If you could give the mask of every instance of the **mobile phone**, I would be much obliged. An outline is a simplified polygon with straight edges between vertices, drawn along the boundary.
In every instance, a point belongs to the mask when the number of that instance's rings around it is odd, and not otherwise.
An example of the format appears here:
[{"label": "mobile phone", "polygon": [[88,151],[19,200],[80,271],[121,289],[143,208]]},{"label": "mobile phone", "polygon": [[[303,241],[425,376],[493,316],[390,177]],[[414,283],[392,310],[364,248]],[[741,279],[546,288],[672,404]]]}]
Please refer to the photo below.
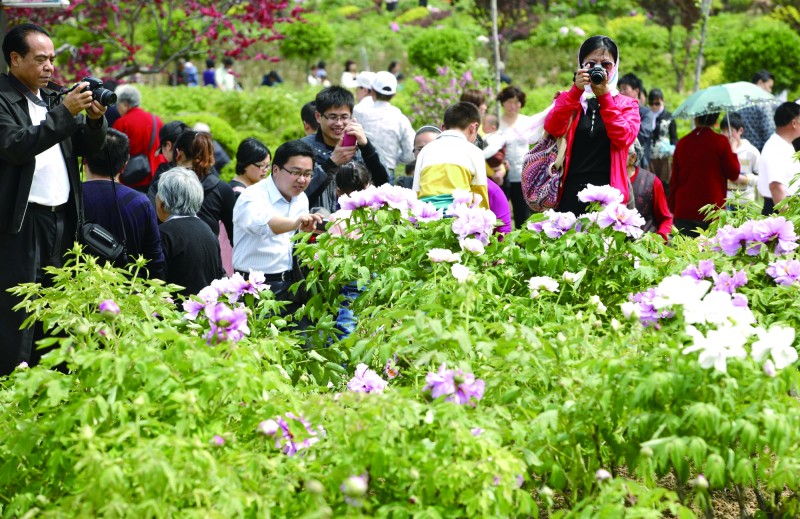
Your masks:
[{"label": "mobile phone", "polygon": [[316,223],[316,227],[317,231],[321,232],[325,232],[326,231],[326,227],[327,221],[324,220]]},{"label": "mobile phone", "polygon": [[341,146],[346,147],[355,146],[357,141],[355,136],[345,133],[342,138]]}]

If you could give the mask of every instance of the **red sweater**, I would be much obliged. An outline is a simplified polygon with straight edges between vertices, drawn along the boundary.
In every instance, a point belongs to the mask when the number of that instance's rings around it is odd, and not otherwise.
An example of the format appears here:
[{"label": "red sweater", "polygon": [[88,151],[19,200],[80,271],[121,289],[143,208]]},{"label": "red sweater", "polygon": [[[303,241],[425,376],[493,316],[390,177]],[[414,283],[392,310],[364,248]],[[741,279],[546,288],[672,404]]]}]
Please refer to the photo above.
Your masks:
[{"label": "red sweater", "polygon": [[[608,93],[597,98],[600,106],[600,113],[611,143],[611,160],[610,185],[623,193],[625,202],[629,200],[627,166],[628,149],[636,139],[640,125],[639,108],[636,100],[619,94],[615,96]],[[570,90],[559,94],[552,109],[545,118],[544,127],[545,131],[556,138],[563,136],[567,131],[567,126],[573,113],[579,114],[578,110],[583,110],[580,100],[584,92],[573,85]],[[567,145],[564,166],[564,179],[568,175],[573,142],[578,120],[573,120],[567,139]]]},{"label": "red sweater", "polygon": [[130,142],[130,156],[148,153],[151,167],[151,176],[143,181],[129,187],[145,187],[150,184],[155,171],[160,164],[167,161],[162,155],[156,156],[155,153],[159,145],[159,138],[158,134],[162,126],[161,120],[157,117],[155,117],[156,124],[155,137],[152,148],[148,149],[151,139],[152,133],[153,115],[145,111],[138,107],[133,107],[126,114],[122,116],[114,123],[113,127],[127,135]]},{"label": "red sweater", "polygon": [[727,192],[727,180],[735,181],[739,177],[740,167],[738,159],[731,149],[728,139],[708,127],[699,127],[678,141],[673,158],[672,173],[670,184],[669,206],[675,219],[703,221],[704,217],[699,211],[701,207],[712,204],[720,208],[724,206]]}]

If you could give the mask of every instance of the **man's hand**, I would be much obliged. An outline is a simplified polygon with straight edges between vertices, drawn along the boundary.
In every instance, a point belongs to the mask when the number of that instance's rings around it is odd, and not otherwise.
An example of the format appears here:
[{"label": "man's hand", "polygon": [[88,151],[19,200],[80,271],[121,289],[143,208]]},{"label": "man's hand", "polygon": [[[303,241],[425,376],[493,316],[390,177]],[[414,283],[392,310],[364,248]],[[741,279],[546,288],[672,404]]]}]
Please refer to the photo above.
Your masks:
[{"label": "man's hand", "polygon": [[62,103],[69,111],[73,116],[77,116],[81,111],[86,110],[94,103],[93,98],[93,93],[90,91],[83,92],[83,89],[90,85],[86,82],[81,82],[78,86],[66,95]]},{"label": "man's hand", "polygon": [[354,156],[356,152],[357,146],[341,146],[341,138],[331,155],[331,161],[337,165],[341,165],[345,164],[351,160]]},{"label": "man's hand", "polygon": [[782,183],[778,182],[770,182],[769,186],[773,201],[776,206],[780,202],[787,197],[788,193],[787,193],[786,188]]},{"label": "man's hand", "polygon": [[305,232],[314,232],[317,223],[322,222],[324,218],[321,214],[315,213],[308,213],[299,216],[296,221],[297,226],[298,230]]},{"label": "man's hand", "polygon": [[101,119],[104,115],[107,109],[107,108],[97,101],[93,101],[90,106],[87,107],[86,110],[87,117],[94,120]]},{"label": "man's hand", "polygon": [[367,144],[368,140],[362,126],[354,119],[353,118],[345,129],[345,133],[355,136],[359,147],[365,146]]}]

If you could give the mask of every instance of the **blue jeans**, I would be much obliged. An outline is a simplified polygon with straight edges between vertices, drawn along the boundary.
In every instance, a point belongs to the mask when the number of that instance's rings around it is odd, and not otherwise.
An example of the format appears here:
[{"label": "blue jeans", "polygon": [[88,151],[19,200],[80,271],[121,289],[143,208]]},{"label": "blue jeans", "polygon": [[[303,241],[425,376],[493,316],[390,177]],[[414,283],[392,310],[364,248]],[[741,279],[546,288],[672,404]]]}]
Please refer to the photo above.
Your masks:
[{"label": "blue jeans", "polygon": [[357,318],[349,307],[363,289],[359,290],[356,282],[352,282],[342,287],[341,294],[346,298],[340,306],[336,320],[336,327],[339,331],[339,338],[344,339],[354,332],[357,324]]}]

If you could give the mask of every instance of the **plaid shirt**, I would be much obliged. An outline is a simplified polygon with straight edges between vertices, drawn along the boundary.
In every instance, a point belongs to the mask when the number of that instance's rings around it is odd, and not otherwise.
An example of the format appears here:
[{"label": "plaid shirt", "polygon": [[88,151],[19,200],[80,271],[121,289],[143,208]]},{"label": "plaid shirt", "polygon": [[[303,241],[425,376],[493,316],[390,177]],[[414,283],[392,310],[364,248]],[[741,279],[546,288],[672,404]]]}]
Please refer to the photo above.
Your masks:
[{"label": "plaid shirt", "polygon": [[375,101],[372,106],[362,108],[360,103],[354,111],[353,116],[363,127],[367,138],[377,150],[383,165],[389,170],[395,170],[398,163],[408,164],[414,161],[413,144],[415,133],[408,118],[396,107],[385,101]]},{"label": "plaid shirt", "polygon": [[742,116],[744,124],[744,129],[743,138],[747,140],[760,152],[764,145],[771,135],[775,132],[774,115],[774,107],[766,105],[757,105],[744,108],[737,113]]}]

